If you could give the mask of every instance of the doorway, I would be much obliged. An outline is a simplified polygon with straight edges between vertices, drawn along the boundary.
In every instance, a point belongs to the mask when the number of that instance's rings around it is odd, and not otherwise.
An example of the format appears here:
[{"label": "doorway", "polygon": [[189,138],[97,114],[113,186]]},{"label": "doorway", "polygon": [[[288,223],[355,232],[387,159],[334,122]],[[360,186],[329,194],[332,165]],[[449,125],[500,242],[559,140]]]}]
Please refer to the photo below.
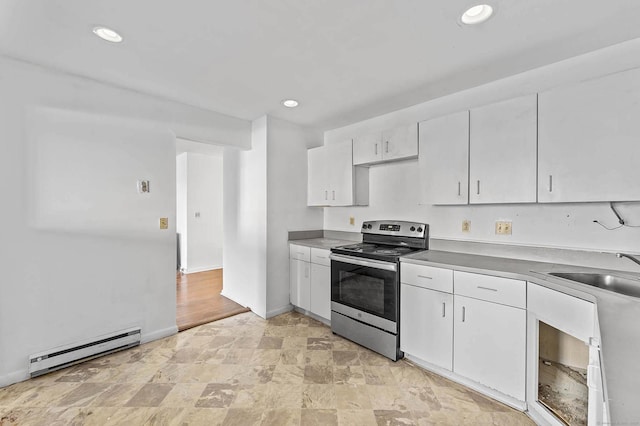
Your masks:
[{"label": "doorway", "polygon": [[182,330],[244,311],[244,308],[221,295],[222,283],[223,222],[222,217],[223,188],[222,179],[223,151],[222,147],[185,140],[176,139],[176,227],[177,231],[176,318],[178,329]]}]

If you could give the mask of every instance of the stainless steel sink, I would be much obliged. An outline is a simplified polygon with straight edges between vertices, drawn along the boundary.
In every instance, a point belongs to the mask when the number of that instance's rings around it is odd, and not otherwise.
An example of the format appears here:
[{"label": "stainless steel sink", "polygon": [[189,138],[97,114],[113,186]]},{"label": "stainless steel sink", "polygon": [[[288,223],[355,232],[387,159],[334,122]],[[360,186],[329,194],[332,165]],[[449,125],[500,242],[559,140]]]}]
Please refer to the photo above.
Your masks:
[{"label": "stainless steel sink", "polygon": [[640,279],[636,279],[626,278],[608,274],[588,273],[573,273],[553,272],[548,274],[550,275],[570,280],[608,290],[621,294],[640,298]]}]

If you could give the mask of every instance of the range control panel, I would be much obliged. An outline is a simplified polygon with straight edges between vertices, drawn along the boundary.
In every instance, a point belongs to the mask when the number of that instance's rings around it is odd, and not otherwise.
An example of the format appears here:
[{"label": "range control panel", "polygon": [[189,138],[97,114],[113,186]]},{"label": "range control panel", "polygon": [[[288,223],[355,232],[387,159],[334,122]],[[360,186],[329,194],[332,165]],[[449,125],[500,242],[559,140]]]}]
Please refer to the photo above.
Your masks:
[{"label": "range control panel", "polygon": [[428,229],[428,225],[420,223],[401,221],[367,221],[363,223],[361,232],[368,234],[385,235],[424,238]]}]

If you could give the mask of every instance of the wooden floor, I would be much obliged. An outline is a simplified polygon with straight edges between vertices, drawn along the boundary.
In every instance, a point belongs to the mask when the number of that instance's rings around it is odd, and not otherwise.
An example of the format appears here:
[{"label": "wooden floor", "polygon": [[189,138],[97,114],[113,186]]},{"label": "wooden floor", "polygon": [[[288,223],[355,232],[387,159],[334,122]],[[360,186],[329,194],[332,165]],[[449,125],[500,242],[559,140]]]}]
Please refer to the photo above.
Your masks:
[{"label": "wooden floor", "polygon": [[241,313],[249,310],[221,295],[222,287],[222,269],[190,274],[177,273],[176,277],[177,303],[177,316],[176,320],[179,331]]}]

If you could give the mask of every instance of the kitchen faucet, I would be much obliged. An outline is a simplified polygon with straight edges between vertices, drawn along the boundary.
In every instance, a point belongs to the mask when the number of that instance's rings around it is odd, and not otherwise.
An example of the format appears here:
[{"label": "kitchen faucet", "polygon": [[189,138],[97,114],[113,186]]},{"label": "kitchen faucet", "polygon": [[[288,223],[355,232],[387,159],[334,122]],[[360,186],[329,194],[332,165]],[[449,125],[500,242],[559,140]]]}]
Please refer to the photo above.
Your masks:
[{"label": "kitchen faucet", "polygon": [[640,265],[640,260],[636,257],[628,254],[622,253],[616,253],[616,256],[619,258],[625,257],[637,264]]}]

